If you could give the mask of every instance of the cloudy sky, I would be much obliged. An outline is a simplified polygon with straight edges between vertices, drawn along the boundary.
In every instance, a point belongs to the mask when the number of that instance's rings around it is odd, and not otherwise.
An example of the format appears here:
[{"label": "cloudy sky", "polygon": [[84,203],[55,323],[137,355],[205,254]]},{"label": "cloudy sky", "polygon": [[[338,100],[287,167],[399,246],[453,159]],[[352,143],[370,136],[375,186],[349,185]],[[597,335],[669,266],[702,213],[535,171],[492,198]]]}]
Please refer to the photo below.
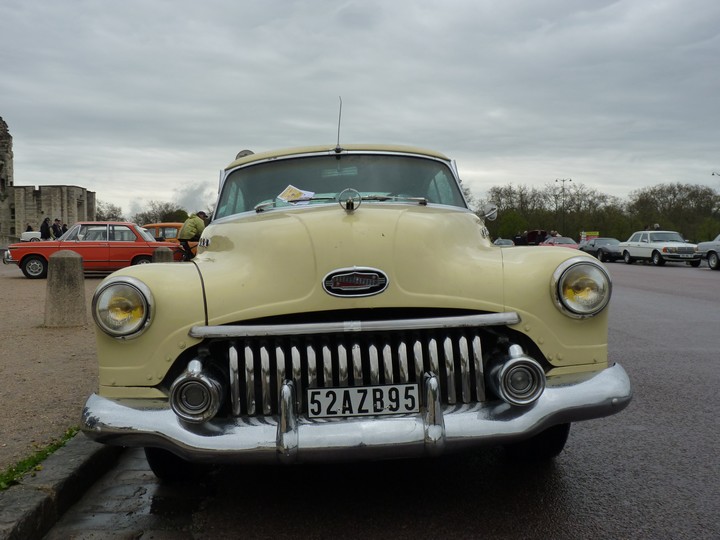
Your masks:
[{"label": "cloudy sky", "polygon": [[510,183],[539,187],[563,177],[621,198],[638,188],[672,181],[720,187],[720,139],[720,3],[716,0],[411,0],[122,0],[2,0],[0,7],[0,114],[13,134],[16,185],[71,184],[94,190],[99,200],[121,206],[128,218],[152,200],[177,202],[192,212],[213,202],[220,170],[243,148],[258,151],[309,144],[336,143],[339,95],[343,103],[341,141],[412,144],[439,150],[457,160],[462,179],[480,199],[489,187]]}]

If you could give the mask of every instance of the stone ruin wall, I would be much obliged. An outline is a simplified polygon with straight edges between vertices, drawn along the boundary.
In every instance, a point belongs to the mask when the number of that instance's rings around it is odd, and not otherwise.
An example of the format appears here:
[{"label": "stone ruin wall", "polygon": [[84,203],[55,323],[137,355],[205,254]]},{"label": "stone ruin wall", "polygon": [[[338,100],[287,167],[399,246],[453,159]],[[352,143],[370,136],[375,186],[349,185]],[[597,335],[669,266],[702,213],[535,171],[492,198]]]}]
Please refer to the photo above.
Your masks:
[{"label": "stone ruin wall", "polygon": [[19,241],[20,235],[29,223],[36,231],[45,217],[58,218],[69,226],[77,221],[96,220],[96,198],[95,193],[78,186],[15,186],[13,176],[13,164],[12,137],[4,120],[0,116],[0,247],[4,247],[11,243]]}]

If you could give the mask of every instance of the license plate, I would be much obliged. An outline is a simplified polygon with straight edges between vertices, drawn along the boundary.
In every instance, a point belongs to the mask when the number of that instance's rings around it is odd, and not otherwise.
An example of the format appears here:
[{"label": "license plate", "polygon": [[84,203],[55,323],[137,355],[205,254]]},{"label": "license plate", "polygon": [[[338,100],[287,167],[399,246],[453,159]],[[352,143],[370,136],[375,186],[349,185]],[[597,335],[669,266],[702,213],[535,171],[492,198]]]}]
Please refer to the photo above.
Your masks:
[{"label": "license plate", "polygon": [[693,256],[689,254],[688,254],[681,254],[680,256],[683,258],[689,258]]},{"label": "license plate", "polygon": [[314,418],[325,418],[359,416],[405,414],[419,411],[419,393],[417,384],[392,385],[357,387],[323,388],[312,388],[307,390],[308,406],[308,416]]}]

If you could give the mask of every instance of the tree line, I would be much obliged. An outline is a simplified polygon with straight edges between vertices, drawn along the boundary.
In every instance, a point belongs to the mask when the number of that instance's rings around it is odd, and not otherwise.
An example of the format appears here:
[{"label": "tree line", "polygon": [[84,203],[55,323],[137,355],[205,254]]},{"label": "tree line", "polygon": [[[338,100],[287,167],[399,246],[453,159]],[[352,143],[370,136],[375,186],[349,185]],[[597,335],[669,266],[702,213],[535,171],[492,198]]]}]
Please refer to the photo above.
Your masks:
[{"label": "tree line", "polygon": [[635,190],[625,200],[590,188],[581,183],[569,182],[565,184],[549,183],[541,188],[509,185],[495,186],[488,190],[486,199],[482,203],[490,201],[497,204],[499,211],[497,220],[486,224],[493,238],[511,238],[524,231],[537,229],[558,231],[560,235],[578,239],[583,231],[597,231],[601,235],[625,240],[635,231],[658,226],[664,230],[675,230],[691,241],[696,242],[713,239],[720,233],[720,193],[712,188],[700,185],[677,183],[662,184]]},{"label": "tree line", "polygon": [[[153,223],[184,222],[190,214],[176,203],[156,201],[149,201],[144,210],[133,215],[130,221],[141,225],[145,225]],[[123,214],[121,207],[108,202],[98,201],[96,205],[96,219],[99,221],[128,221]]]}]

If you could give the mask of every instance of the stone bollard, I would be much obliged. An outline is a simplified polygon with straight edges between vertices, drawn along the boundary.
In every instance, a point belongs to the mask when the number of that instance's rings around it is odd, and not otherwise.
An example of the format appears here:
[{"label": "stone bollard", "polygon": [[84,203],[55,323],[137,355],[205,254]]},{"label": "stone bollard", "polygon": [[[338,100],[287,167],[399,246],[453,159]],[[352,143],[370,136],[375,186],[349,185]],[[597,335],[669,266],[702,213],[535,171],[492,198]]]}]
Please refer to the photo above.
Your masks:
[{"label": "stone bollard", "polygon": [[49,259],[45,311],[45,327],[61,327],[84,326],[87,322],[84,276],[81,256],[75,252],[68,250],[61,250],[52,255]]},{"label": "stone bollard", "polygon": [[173,262],[173,251],[167,247],[162,246],[155,249],[153,256],[153,263],[166,262]]}]

